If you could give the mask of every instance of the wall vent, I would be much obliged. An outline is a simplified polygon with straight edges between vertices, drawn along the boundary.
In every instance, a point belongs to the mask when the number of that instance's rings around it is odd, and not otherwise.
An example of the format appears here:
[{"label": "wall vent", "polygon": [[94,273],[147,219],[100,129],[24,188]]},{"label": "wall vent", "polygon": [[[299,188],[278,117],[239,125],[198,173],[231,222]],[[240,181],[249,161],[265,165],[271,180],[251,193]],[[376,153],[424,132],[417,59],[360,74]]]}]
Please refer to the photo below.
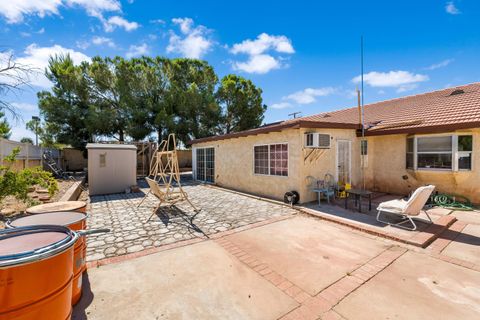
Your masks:
[{"label": "wall vent", "polygon": [[465,91],[461,89],[459,89],[452,91],[450,94],[450,96],[457,95],[465,93]]}]

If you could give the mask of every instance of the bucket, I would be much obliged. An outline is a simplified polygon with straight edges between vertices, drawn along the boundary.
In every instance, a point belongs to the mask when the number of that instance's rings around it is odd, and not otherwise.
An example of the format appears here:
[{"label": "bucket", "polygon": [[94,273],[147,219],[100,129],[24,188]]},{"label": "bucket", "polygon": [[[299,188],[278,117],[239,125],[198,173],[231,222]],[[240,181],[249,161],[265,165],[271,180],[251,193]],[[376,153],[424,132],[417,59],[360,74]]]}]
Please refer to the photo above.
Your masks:
[{"label": "bucket", "polygon": [[82,201],[58,201],[60,202],[55,202],[37,205],[26,209],[27,214],[35,214],[55,212],[75,211],[79,212],[86,213],[86,202]]},{"label": "bucket", "polygon": [[[87,216],[85,214],[73,211],[67,211],[65,212],[54,212],[22,217],[6,223],[7,228],[12,228],[28,226],[45,225],[58,225],[66,227],[74,231],[86,230],[86,220]],[[86,241],[85,237],[79,237],[75,244],[74,250],[73,271],[72,302],[72,306],[80,300],[82,292],[82,274],[86,269]]]},{"label": "bucket", "polygon": [[0,230],[0,320],[36,320],[59,319],[69,319],[72,311],[71,301],[72,297],[73,263],[74,246],[80,235],[65,227],[48,225],[44,226],[24,227]]}]

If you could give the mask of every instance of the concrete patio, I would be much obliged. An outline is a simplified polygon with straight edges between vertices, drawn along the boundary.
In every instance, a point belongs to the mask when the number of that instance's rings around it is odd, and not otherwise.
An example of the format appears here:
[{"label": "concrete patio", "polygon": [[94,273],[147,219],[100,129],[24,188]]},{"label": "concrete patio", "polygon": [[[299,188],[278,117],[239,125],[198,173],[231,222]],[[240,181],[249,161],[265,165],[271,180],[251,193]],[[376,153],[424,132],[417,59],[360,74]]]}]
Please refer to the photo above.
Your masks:
[{"label": "concrete patio", "polygon": [[306,215],[297,215],[275,222],[184,246],[170,247],[153,254],[89,269],[84,281],[84,295],[74,310],[73,319],[309,319],[478,319],[480,300],[480,265],[457,259],[452,260],[441,251],[456,242],[441,237],[427,250],[404,245]]},{"label": "concrete patio", "polygon": [[[431,209],[434,225],[420,225],[419,231],[411,232],[376,223],[371,216],[333,206],[316,207],[312,204],[294,209],[277,202],[261,199],[219,188],[186,181],[185,188],[191,201],[203,210],[196,214],[187,203],[180,203],[172,209],[164,208],[146,222],[158,201],[151,195],[138,207],[148,189],[142,184],[142,193],[91,197],[89,228],[112,228],[111,233],[88,236],[88,270],[83,279],[83,297],[74,310],[73,319],[369,319],[478,319],[480,303],[480,213],[455,211],[438,208]],[[429,238],[428,248],[390,239],[386,234],[406,239]],[[449,224],[442,227],[437,224],[448,218]]]}]

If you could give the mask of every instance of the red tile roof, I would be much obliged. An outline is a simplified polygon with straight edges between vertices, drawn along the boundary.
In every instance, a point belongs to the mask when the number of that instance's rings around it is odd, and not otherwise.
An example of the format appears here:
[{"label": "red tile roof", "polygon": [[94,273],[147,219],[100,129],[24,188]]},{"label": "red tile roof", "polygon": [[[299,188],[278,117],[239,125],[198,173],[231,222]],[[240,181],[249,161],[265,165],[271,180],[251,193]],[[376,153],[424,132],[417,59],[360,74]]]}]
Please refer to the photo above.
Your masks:
[{"label": "red tile roof", "polygon": [[[459,129],[480,127],[480,82],[426,93],[368,104],[364,107],[366,135],[381,135],[399,133],[423,133],[449,131]],[[197,139],[190,143],[198,143],[208,141],[220,140],[275,131],[280,131],[287,128],[339,128],[360,129],[358,107],[353,107],[284,121],[236,133]]]}]

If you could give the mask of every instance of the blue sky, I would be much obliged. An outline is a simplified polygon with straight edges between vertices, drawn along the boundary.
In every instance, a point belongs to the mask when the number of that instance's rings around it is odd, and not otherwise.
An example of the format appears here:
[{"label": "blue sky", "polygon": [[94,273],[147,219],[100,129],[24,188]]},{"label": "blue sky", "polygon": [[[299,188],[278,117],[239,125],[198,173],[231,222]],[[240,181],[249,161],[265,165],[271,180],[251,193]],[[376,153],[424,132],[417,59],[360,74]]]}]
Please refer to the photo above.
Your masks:
[{"label": "blue sky", "polygon": [[[220,77],[229,73],[237,73],[251,80],[263,89],[264,102],[269,106],[265,120],[270,122],[288,118],[288,114],[299,111],[306,115],[356,105],[355,90],[360,69],[360,35],[365,37],[365,103],[419,93],[456,85],[480,81],[480,2],[473,0],[441,1],[294,1],[249,1],[231,2],[226,1],[66,0],[10,0],[0,2],[0,45],[4,52],[12,52],[18,62],[43,69],[50,54],[69,52],[77,62],[99,55],[131,57],[144,54],[174,57],[193,57],[207,60],[213,66]],[[14,96],[1,97],[17,105],[25,121],[38,113],[36,91],[49,89],[49,82],[41,75],[33,78],[32,87]],[[12,122],[14,139],[32,135],[21,122]]]}]

